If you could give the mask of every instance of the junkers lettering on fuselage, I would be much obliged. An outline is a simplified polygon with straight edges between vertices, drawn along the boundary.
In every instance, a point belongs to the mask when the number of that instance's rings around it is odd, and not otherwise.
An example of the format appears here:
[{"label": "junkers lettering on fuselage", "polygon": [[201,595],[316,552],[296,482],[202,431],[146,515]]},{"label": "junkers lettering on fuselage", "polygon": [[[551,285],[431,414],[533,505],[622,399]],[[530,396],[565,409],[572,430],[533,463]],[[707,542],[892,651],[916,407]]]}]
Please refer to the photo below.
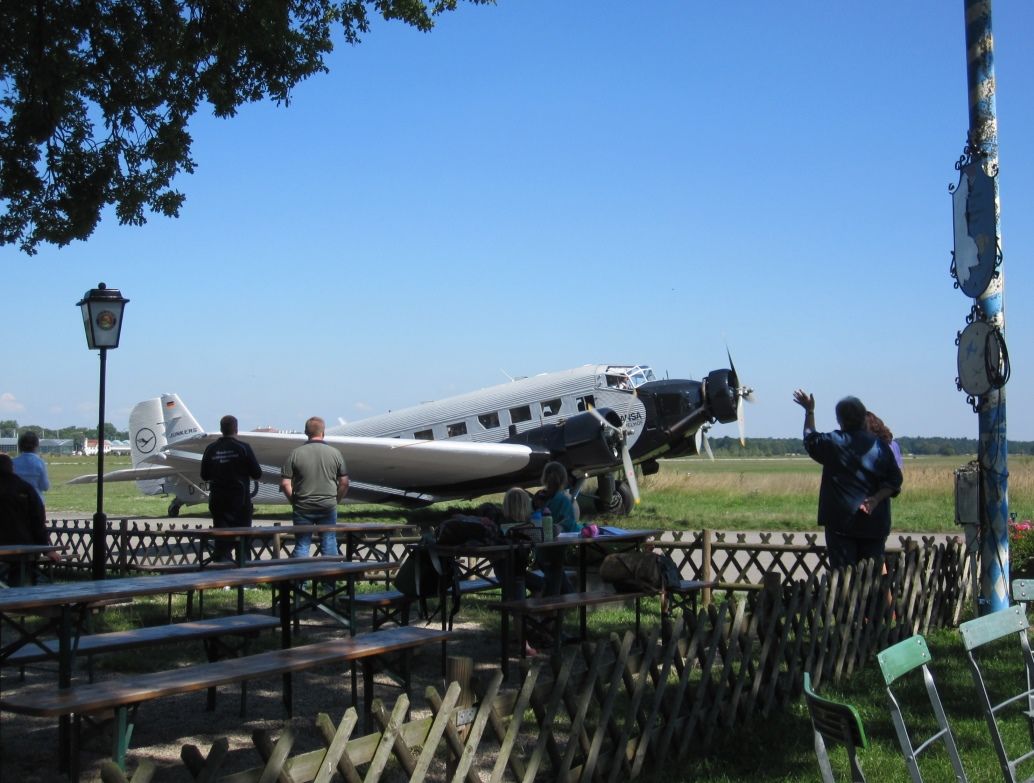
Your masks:
[{"label": "junkers lettering on fuselage", "polygon": [[172,433],[168,436],[170,440],[183,436],[193,434],[200,432],[200,429],[196,427],[192,428],[176,431]]}]

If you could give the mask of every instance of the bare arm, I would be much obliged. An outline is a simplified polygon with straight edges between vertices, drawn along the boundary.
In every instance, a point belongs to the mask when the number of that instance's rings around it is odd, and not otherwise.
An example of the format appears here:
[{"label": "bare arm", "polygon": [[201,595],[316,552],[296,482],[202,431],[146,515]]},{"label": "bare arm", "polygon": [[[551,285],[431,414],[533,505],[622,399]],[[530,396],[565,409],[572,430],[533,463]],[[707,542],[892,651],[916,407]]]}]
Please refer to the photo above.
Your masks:
[{"label": "bare arm", "polygon": [[282,478],[280,484],[280,490],[287,498],[288,502],[292,502],[293,498],[293,488],[291,479],[287,478]]},{"label": "bare arm", "polygon": [[342,501],[348,492],[349,484],[349,478],[347,474],[339,477],[338,481],[337,498],[338,504]]},{"label": "bare arm", "polygon": [[806,437],[811,432],[815,431],[814,411],[815,405],[814,395],[804,392],[801,388],[794,391],[794,401],[804,409],[805,413],[803,433]]}]

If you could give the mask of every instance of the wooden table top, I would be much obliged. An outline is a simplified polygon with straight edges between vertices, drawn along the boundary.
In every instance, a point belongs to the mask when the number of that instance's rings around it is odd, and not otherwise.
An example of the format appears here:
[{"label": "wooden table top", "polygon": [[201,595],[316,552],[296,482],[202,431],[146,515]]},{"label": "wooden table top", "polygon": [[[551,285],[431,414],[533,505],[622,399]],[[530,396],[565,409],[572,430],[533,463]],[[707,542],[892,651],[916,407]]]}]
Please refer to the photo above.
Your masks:
[{"label": "wooden table top", "polygon": [[529,546],[536,548],[553,548],[573,546],[608,545],[643,542],[664,532],[658,529],[643,530],[630,530],[620,533],[602,533],[594,537],[582,537],[574,535],[545,542],[518,542],[495,544],[476,544],[446,545],[432,544],[428,547],[437,554],[448,555],[473,556],[482,554],[505,553],[512,549]]},{"label": "wooden table top", "polygon": [[345,535],[391,532],[408,530],[409,526],[380,523],[351,523],[347,524],[254,526],[250,527],[225,527],[197,528],[178,530],[174,533],[190,538],[240,538],[244,537],[263,538],[270,538],[280,535],[293,535],[299,533],[313,533],[334,532]]},{"label": "wooden table top", "polygon": [[51,552],[59,552],[64,550],[63,545],[37,544],[6,544],[0,546],[0,558],[13,557],[21,557],[45,554]]},{"label": "wooden table top", "polygon": [[339,578],[396,568],[398,563],[341,561],[292,563],[286,558],[284,564],[250,568],[213,569],[171,574],[151,575],[18,587],[0,591],[0,614],[31,610],[49,606],[72,605],[110,599],[116,599],[184,591],[188,589],[204,590],[298,580]]}]

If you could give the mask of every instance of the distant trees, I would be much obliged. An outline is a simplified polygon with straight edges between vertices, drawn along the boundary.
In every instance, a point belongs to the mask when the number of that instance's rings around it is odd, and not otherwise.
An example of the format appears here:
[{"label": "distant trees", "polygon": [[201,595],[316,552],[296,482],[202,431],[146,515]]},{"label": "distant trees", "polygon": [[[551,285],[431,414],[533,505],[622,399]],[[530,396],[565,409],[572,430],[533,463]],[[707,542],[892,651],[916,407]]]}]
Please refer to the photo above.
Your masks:
[{"label": "distant trees", "polygon": [[[713,452],[718,457],[768,457],[794,455],[804,455],[801,438],[748,438],[745,446],[741,447],[737,438],[724,437],[710,439]],[[898,437],[897,440],[903,454],[919,456],[971,456],[977,454],[978,444],[976,438],[918,437]],[[1034,441],[1008,441],[1008,450],[1011,455],[1034,455]]]},{"label": "distant trees", "polygon": [[[43,427],[39,425],[19,425],[17,420],[0,420],[0,437],[12,437],[16,438],[25,431],[35,431],[40,438],[47,438],[70,439],[80,443],[88,439],[97,439],[97,427],[89,428],[74,426],[68,426],[56,429]],[[129,436],[128,431],[122,431],[117,429],[113,423],[106,422],[104,426],[104,436],[106,440],[128,440]]]}]

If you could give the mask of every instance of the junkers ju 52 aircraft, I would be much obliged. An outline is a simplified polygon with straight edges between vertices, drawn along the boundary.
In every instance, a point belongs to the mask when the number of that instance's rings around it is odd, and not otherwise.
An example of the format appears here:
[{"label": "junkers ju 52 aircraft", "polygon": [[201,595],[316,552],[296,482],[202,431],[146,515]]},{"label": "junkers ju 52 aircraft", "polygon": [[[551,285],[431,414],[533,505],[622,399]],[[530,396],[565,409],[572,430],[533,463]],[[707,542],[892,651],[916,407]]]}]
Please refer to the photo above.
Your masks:
[{"label": "junkers ju 52 aircraft", "polygon": [[[465,499],[538,483],[544,464],[552,459],[564,463],[579,489],[590,476],[598,478],[597,510],[626,513],[638,498],[633,463],[647,475],[658,471],[657,459],[707,452],[706,429],[713,423],[738,421],[743,439],[742,401],[752,399],[752,389],[741,386],[730,357],[730,368],[711,371],[704,380],[658,380],[650,367],[642,365],[592,365],[535,376],[329,428],[325,440],[342,452],[349,470],[350,486],[346,502],[382,503],[414,508],[446,500]],[[167,394],[138,403],[129,417],[133,467],[106,473],[105,481],[136,480],[143,494],[172,494],[169,515],[176,516],[183,505],[207,502],[207,489],[199,474],[202,451],[219,435],[205,431],[176,394]],[[306,439],[302,434],[243,432],[238,437],[252,446],[263,468],[262,478],[252,484],[255,503],[285,503],[278,490],[280,469],[290,451]],[[94,482],[95,476],[81,476],[72,483]]]}]

